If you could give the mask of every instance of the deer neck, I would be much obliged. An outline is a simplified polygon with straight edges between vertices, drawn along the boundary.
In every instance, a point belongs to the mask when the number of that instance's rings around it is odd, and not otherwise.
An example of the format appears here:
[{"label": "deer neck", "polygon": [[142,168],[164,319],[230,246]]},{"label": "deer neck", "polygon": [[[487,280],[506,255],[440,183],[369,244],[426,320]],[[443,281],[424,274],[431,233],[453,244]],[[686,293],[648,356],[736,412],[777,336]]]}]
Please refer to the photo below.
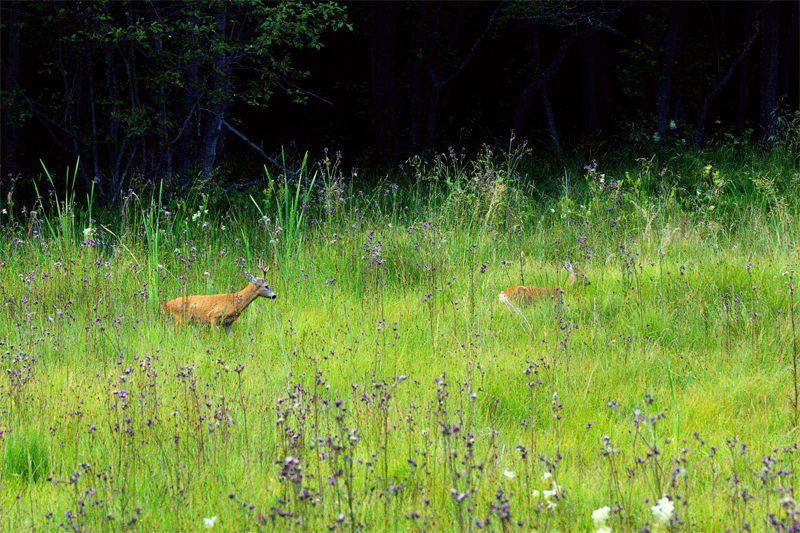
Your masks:
[{"label": "deer neck", "polygon": [[243,289],[233,294],[235,306],[240,312],[249,306],[258,296],[258,289],[254,284],[250,283]]}]

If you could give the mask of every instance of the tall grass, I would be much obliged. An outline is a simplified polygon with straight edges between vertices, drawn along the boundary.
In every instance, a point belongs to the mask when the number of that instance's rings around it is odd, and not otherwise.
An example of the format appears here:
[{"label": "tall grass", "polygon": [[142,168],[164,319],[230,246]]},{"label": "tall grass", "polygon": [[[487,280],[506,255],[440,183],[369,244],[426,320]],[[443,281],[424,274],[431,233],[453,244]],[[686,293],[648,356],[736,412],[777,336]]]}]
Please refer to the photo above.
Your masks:
[{"label": "tall grass", "polygon": [[[715,151],[670,165],[639,160],[612,170],[590,161],[567,173],[570,195],[540,196],[524,148],[486,148],[470,160],[452,152],[405,166],[413,187],[386,181],[366,191],[327,158],[317,169],[322,187],[280,186],[233,213],[214,213],[206,204],[163,205],[161,195],[125,195],[118,215],[84,213],[75,205],[25,210],[3,220],[0,282],[3,379],[0,383],[3,458],[0,524],[6,530],[236,530],[458,531],[695,530],[790,530],[798,528],[795,494],[796,443],[794,288],[797,197],[785,184],[798,178],[797,164],[770,169],[768,161],[717,163]],[[256,256],[275,263],[277,301],[254,303],[236,323],[232,337],[199,325],[178,329],[158,313],[158,303],[178,295],[240,290]],[[562,286],[564,260],[578,264],[593,284],[516,312],[497,304],[496,294],[511,284]],[[74,228],[91,227],[97,232],[80,242],[59,231],[66,208],[75,213]]]}]

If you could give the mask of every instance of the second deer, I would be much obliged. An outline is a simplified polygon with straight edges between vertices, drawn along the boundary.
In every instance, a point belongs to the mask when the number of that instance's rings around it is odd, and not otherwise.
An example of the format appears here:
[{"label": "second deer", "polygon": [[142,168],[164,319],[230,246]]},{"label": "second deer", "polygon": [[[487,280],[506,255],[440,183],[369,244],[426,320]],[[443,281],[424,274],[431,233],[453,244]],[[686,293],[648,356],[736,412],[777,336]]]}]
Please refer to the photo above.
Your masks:
[{"label": "second deer", "polygon": [[232,325],[249,305],[258,297],[273,299],[277,297],[270,287],[265,279],[268,268],[264,269],[260,260],[258,266],[262,271],[264,278],[256,278],[248,272],[244,272],[245,277],[249,283],[244,289],[235,293],[210,295],[200,295],[179,297],[162,304],[162,314],[173,316],[177,324],[184,324],[190,321],[198,322],[214,326],[219,325],[224,326],[226,333],[230,334],[232,330]]},{"label": "second deer", "polygon": [[[535,301],[547,298],[551,298],[562,292],[559,288],[547,288],[528,286],[512,286],[498,294],[499,301],[507,305],[529,305]],[[590,285],[591,283],[581,271],[576,268],[569,262],[565,262],[564,265],[569,272],[566,284],[566,288],[572,287],[576,282],[582,285]]]}]

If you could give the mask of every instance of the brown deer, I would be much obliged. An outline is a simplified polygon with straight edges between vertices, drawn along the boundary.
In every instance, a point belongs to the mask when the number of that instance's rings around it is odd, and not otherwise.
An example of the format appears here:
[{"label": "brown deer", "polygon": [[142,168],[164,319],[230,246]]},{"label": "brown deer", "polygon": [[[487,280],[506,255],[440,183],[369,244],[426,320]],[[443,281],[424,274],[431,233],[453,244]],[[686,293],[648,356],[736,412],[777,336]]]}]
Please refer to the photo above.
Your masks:
[{"label": "brown deer", "polygon": [[[258,297],[273,299],[277,297],[264,278],[256,278],[248,272],[243,272],[249,284],[243,290],[230,294],[202,295],[178,297],[163,304],[162,313],[166,315],[171,314],[178,325],[192,321],[199,322],[213,326],[220,325],[224,326],[226,333],[231,334],[233,324],[247,307]],[[265,278],[268,268],[264,269],[260,260],[258,265]]]},{"label": "brown deer", "polygon": [[[545,288],[529,286],[512,286],[498,294],[499,301],[507,305],[529,305],[536,301],[549,297],[552,298],[562,291],[558,288]],[[577,281],[583,285],[590,285],[590,282],[583,273],[568,262],[564,262],[564,266],[569,272],[566,284],[566,288],[571,288]]]}]

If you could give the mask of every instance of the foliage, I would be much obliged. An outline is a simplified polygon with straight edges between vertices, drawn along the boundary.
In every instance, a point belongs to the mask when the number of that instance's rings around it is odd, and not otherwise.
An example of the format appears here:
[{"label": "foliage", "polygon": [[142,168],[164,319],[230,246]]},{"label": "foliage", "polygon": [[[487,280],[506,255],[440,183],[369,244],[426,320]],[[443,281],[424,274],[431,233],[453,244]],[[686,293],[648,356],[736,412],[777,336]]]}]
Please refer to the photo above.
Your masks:
[{"label": "foliage", "polygon": [[[316,174],[308,181],[306,175],[306,160],[305,158],[296,174],[296,180],[291,182],[286,177],[280,182],[270,179],[268,187],[265,191],[265,198],[263,208],[255,199],[251,198],[260,214],[259,225],[264,228],[266,248],[271,248],[282,270],[291,268],[301,250],[303,238],[303,230],[305,214],[309,207],[311,194],[316,180]],[[269,205],[274,197],[275,201],[276,213],[274,223],[266,213],[271,210]],[[270,174],[265,165],[264,170],[269,179]]]},{"label": "foliage", "polygon": [[213,122],[223,117],[227,108],[239,104],[266,106],[278,84],[301,102],[307,95],[288,80],[305,77],[309,72],[294,63],[292,49],[320,49],[325,32],[348,27],[344,8],[333,3],[281,2],[162,2],[155,4],[102,1],[27,5],[40,30],[31,45],[37,54],[39,84],[24,89],[24,110],[45,124],[54,141],[75,158],[83,155],[86,163],[81,170],[87,191],[90,183],[96,184],[102,201],[115,202],[136,173],[150,181],[161,181],[166,193],[184,194],[198,181],[209,181],[210,171],[203,175],[197,161],[214,154],[213,141],[219,133]]},{"label": "foliage", "polygon": [[9,435],[6,439],[6,444],[4,448],[3,465],[3,473],[4,477],[8,476],[12,479],[17,479],[25,483],[34,483],[42,481],[49,472],[49,452],[42,436],[32,433],[27,435]]}]

